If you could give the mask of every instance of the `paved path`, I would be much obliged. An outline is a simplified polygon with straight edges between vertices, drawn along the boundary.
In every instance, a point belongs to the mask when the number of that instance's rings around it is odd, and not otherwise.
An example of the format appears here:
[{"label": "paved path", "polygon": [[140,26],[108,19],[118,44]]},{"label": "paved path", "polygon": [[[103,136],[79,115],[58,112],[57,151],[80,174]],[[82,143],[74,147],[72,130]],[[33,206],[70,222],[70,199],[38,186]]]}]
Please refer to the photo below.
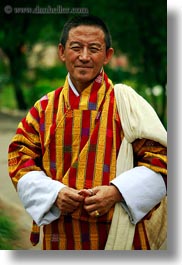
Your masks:
[{"label": "paved path", "polygon": [[[11,115],[0,112],[0,202],[3,202],[3,206],[0,207],[6,207],[6,212],[8,208],[9,216],[14,210],[17,214],[16,222],[17,222],[24,232],[26,249],[32,249],[32,245],[30,244],[29,240],[29,236],[32,222],[31,217],[27,214],[22,205],[17,194],[8,174],[7,163],[7,157],[8,147],[10,142],[12,138],[15,133],[17,126],[19,122],[24,115],[25,114],[21,114]],[[33,248],[34,249],[38,250],[41,248],[39,244],[38,246]],[[15,218],[14,214],[12,214],[12,218]]]}]

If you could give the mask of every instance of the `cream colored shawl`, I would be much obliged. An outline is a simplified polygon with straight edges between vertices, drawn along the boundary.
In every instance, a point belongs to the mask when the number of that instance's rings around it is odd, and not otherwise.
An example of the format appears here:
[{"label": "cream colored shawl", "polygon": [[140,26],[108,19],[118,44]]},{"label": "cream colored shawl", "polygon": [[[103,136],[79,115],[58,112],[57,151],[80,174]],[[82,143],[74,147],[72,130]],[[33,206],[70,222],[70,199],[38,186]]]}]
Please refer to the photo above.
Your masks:
[{"label": "cream colored shawl", "polygon": [[[134,91],[132,88],[122,84],[116,84],[114,88],[118,111],[120,116],[121,122],[124,132],[124,138],[121,145],[117,161],[117,169],[116,176],[129,169],[133,168],[133,155],[132,142],[136,139],[144,138],[153,140],[160,143],[164,146],[167,146],[167,134],[155,111],[147,101]],[[131,250],[132,246],[135,229],[135,225],[131,224],[128,215],[118,202],[115,206],[114,213],[106,245],[104,250]],[[146,225],[150,245],[151,249],[159,249],[163,245],[166,238],[166,207],[166,199],[165,197],[159,208],[152,216]],[[165,215],[163,219],[163,231],[158,231],[154,232],[152,228],[153,225],[161,220],[161,215]],[[159,232],[161,235],[160,240],[159,237]],[[125,159],[122,158],[124,153]],[[159,241],[155,242],[157,238]]]}]

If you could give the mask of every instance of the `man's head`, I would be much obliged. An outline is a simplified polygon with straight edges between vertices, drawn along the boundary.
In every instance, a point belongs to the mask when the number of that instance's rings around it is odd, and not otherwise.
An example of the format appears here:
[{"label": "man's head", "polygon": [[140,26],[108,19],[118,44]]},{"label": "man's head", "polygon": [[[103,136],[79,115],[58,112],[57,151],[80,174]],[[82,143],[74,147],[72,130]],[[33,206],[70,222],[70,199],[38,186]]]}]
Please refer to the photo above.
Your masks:
[{"label": "man's head", "polygon": [[109,30],[104,22],[98,17],[90,15],[86,16],[77,16],[72,18],[66,22],[63,28],[62,33],[60,38],[60,42],[65,48],[65,45],[68,39],[69,31],[73,28],[77,27],[81,25],[92,26],[100,28],[104,33],[105,38],[106,48],[107,49],[111,48],[112,44],[112,39]]},{"label": "man's head", "polygon": [[107,64],[110,60],[113,54],[113,48],[111,48],[111,38],[108,30],[104,23],[99,18],[92,16],[85,17],[78,17],[74,18],[65,24],[61,38],[59,46],[59,57],[61,61],[65,63],[67,69],[70,74],[70,78],[75,86],[80,92],[84,89],[94,80],[101,70],[103,66]]}]

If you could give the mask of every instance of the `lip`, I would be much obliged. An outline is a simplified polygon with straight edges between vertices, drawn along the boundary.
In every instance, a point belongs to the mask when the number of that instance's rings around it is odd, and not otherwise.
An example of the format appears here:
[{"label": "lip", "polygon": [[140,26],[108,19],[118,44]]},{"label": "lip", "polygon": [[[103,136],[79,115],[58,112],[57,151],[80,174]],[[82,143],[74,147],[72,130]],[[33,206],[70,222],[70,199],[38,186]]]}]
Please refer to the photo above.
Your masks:
[{"label": "lip", "polygon": [[85,66],[77,65],[79,66],[75,66],[75,68],[82,68],[86,69],[89,68],[89,69],[94,67],[90,66],[87,66],[83,65]]}]

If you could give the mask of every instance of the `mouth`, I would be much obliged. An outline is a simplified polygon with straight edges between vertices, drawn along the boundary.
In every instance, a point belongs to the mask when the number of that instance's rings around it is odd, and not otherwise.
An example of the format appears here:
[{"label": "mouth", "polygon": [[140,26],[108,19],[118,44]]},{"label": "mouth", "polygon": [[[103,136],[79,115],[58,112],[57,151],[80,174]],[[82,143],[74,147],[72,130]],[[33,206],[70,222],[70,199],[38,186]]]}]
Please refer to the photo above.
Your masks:
[{"label": "mouth", "polygon": [[91,66],[82,65],[78,65],[74,67],[76,68],[89,69],[94,68]]}]

